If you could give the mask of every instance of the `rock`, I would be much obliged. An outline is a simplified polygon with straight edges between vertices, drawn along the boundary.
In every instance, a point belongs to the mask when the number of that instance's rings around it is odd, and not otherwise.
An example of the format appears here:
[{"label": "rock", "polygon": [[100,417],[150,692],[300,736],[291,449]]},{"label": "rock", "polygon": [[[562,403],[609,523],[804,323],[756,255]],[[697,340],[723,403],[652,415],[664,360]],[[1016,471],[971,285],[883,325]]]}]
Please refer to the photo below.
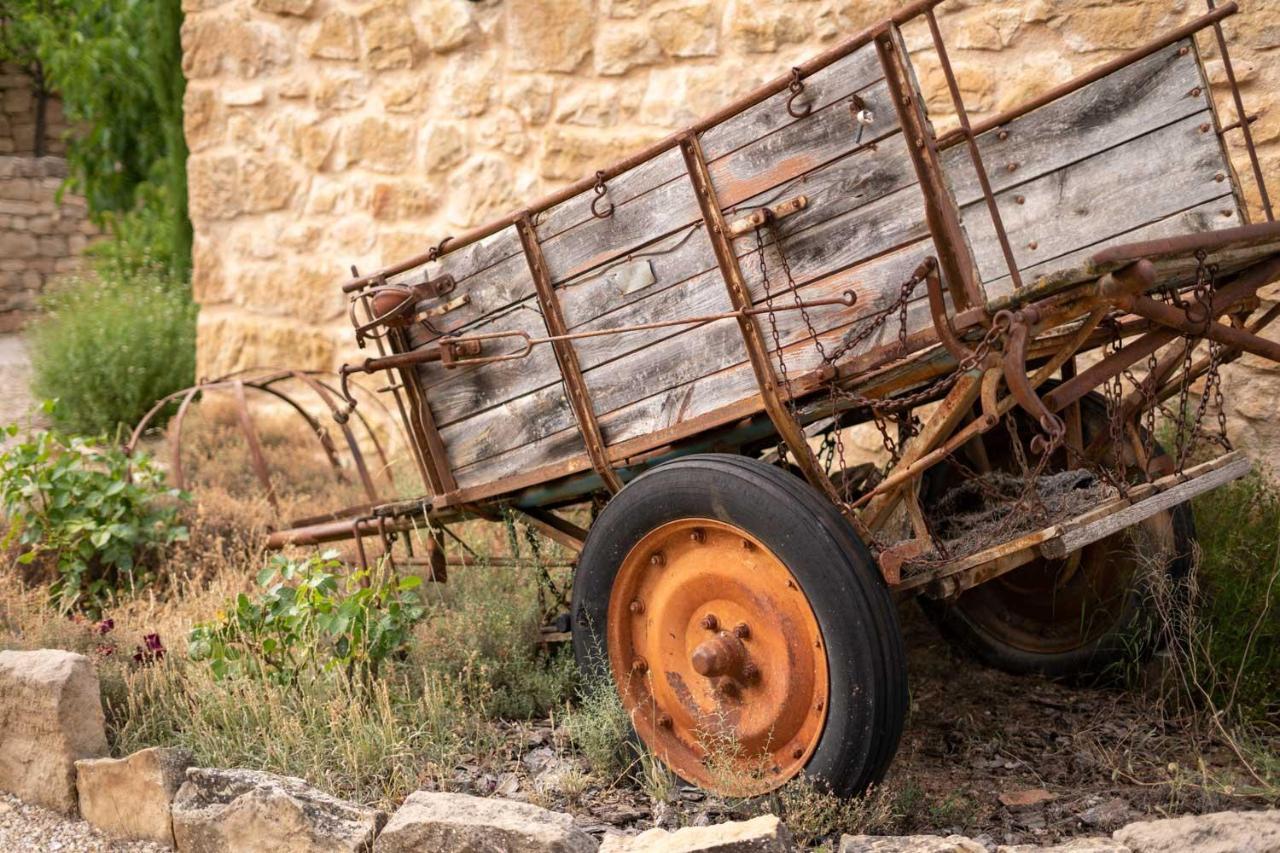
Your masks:
[{"label": "rock", "polygon": [[397,120],[389,120],[376,116],[364,116],[353,125],[348,126],[346,136],[346,151],[350,164],[361,163],[367,168],[373,171],[391,174],[402,172],[408,168],[414,158],[415,132],[413,125]]},{"label": "rock", "polygon": [[308,46],[308,55],[322,59],[353,60],[359,57],[357,28],[355,20],[352,16],[339,12],[330,12],[323,16],[318,23]]},{"label": "rock", "polygon": [[576,827],[568,815],[551,812],[526,803],[475,797],[459,794],[419,791],[410,795],[389,821],[375,844],[375,853],[405,853],[483,850],[487,853],[519,853],[538,851],[549,853],[593,853],[598,846],[591,837]]},{"label": "rock", "polygon": [[385,819],[385,813],[336,799],[307,785],[303,780],[256,771],[190,768],[172,804],[173,829],[177,848],[184,853],[253,853],[271,851],[275,853],[320,853],[367,850]]},{"label": "rock", "polygon": [[1135,813],[1129,802],[1121,798],[1113,798],[1085,810],[1078,815],[1079,820],[1085,825],[1099,829],[1108,830],[1121,826],[1134,817]]},{"label": "rock", "polygon": [[445,52],[463,46],[476,32],[470,3],[458,3],[453,0],[424,0],[414,4],[414,9],[420,23],[425,44],[430,49],[437,52]]},{"label": "rock", "polygon": [[976,842],[961,836],[955,835],[945,837],[924,835],[895,837],[858,835],[854,836],[846,835],[841,838],[839,853],[987,853],[986,848]]},{"label": "rock", "polygon": [[304,16],[310,12],[314,4],[314,0],[253,0],[253,5],[257,8],[270,13],[281,15]]},{"label": "rock", "polygon": [[1280,849],[1280,809],[1256,812],[1224,812],[1212,814],[1133,823],[1113,833],[1113,839],[1128,847],[1135,853],[1277,853]]},{"label": "rock", "polygon": [[593,0],[508,0],[504,4],[506,11],[506,35],[509,60],[513,67],[522,70],[572,72],[592,49],[595,13]]},{"label": "rock", "polygon": [[665,54],[674,57],[714,56],[718,51],[718,29],[715,11],[708,0],[692,0],[674,8],[666,9],[655,14],[650,24],[653,35]]},{"label": "rock", "polygon": [[1034,844],[1010,846],[1003,845],[996,847],[996,853],[1131,853],[1129,848],[1109,838],[1083,838],[1073,840],[1064,844],[1045,847]]},{"label": "rock", "polygon": [[98,676],[87,657],[59,650],[0,651],[0,787],[27,802],[68,814],[76,813],[75,761],[106,755],[107,747]]},{"label": "rock", "polygon": [[999,803],[1009,808],[1023,808],[1042,804],[1056,799],[1057,795],[1043,789],[1027,789],[1003,793],[998,796]]},{"label": "rock", "polygon": [[601,30],[596,42],[594,54],[596,73],[603,75],[621,75],[633,68],[652,64],[660,58],[661,54],[658,44],[651,38],[646,28],[631,28],[620,26],[612,26]]},{"label": "rock", "polygon": [[76,761],[80,812],[84,819],[107,835],[126,839],[151,841],[170,846],[174,845],[170,807],[173,799],[185,778],[185,771],[194,762],[190,753],[183,749],[152,748],[142,750],[122,759],[102,758]]},{"label": "rock", "polygon": [[652,829],[633,837],[614,835],[606,837],[600,848],[600,853],[780,853],[794,849],[789,832],[775,815],[765,815],[748,821],[730,822],[717,825],[685,828],[672,832],[659,828]]}]

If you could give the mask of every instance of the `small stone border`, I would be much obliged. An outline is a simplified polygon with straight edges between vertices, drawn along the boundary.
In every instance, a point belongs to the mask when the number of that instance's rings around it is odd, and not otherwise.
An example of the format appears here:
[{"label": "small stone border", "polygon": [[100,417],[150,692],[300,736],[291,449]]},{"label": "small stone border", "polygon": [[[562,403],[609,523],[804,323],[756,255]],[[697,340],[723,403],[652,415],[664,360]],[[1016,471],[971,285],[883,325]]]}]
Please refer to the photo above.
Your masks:
[{"label": "small stone border", "polygon": [[[672,853],[695,851],[723,853],[787,853],[796,849],[788,831],[775,815],[674,832],[656,828],[633,836],[610,834],[601,843],[576,826],[572,817],[522,802],[430,791],[413,792],[392,815],[332,797],[299,779],[259,771],[194,767],[191,755],[182,749],[148,748],[123,758],[109,758],[97,674],[85,656],[57,650],[27,652],[0,651],[0,788],[27,802],[73,817],[77,814],[107,837],[174,848],[183,853],[252,853],[278,849],[286,834],[292,849],[386,853],[487,849],[527,853]],[[1129,824],[1106,838],[1081,838],[1060,846],[987,846],[962,836],[842,837],[839,853],[992,853],[1029,853],[1040,850],[1080,853],[1205,853],[1228,850],[1243,853],[1280,853],[1280,809],[1261,812],[1230,812]]]}]

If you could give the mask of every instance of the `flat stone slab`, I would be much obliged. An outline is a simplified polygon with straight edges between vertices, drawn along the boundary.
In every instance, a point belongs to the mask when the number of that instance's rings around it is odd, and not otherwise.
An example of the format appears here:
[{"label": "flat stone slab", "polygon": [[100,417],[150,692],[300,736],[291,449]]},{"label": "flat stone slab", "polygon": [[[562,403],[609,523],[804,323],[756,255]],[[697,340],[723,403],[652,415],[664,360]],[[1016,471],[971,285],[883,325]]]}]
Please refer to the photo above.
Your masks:
[{"label": "flat stone slab", "polygon": [[257,771],[189,768],[172,805],[173,830],[177,848],[184,853],[361,853],[369,849],[386,816],[383,812],[337,799],[314,788],[301,779]]},{"label": "flat stone slab", "polygon": [[1277,853],[1280,849],[1280,809],[1254,812],[1222,812],[1204,815],[1133,823],[1113,833],[1113,839],[1129,848],[1134,853]]},{"label": "flat stone slab", "polygon": [[410,795],[393,815],[376,842],[375,853],[418,853],[422,851],[441,853],[480,851],[487,853],[595,853],[598,846],[594,839],[576,827],[569,815],[549,811],[527,803],[449,793],[419,791]]},{"label": "flat stone slab", "polygon": [[790,853],[794,848],[789,832],[775,815],[766,815],[746,821],[730,822],[702,827],[689,827],[672,832],[659,828],[649,830],[635,836],[610,835],[606,837],[600,848],[600,853]]}]

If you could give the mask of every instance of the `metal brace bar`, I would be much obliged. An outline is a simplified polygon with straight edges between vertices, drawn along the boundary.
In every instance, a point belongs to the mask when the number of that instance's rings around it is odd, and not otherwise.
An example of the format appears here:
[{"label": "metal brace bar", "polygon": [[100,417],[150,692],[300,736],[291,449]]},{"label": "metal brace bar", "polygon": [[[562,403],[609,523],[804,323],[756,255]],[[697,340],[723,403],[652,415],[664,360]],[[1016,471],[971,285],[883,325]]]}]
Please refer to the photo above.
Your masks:
[{"label": "metal brace bar", "polygon": [[747,312],[753,304],[728,232],[728,226],[718,202],[703,151],[696,135],[688,133],[679,142],[720,271],[734,309],[739,312],[738,322],[766,411],[808,481],[838,506],[844,505],[840,495],[809,446],[802,428],[784,403],[768,348],[757,320]]},{"label": "metal brace bar", "polygon": [[[569,341],[555,340],[552,344],[570,404],[575,416],[593,468],[610,492],[616,493],[622,489],[622,482],[612,468],[605,443],[592,407],[575,349]],[[549,336],[562,336],[568,332],[532,222],[527,214],[517,219],[516,226],[535,287],[540,308]]]}]

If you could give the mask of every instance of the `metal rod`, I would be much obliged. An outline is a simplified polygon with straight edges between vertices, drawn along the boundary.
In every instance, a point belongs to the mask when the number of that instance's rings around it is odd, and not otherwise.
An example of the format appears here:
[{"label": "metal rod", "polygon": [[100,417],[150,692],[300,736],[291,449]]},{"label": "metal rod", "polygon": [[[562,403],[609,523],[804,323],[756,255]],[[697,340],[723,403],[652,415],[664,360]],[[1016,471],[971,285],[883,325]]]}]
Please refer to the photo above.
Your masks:
[{"label": "metal rod", "polygon": [[515,223],[534,284],[544,323],[550,336],[557,339],[552,344],[566,392],[566,396],[575,417],[593,468],[611,493],[616,493],[621,490],[623,484],[610,463],[606,444],[590,399],[577,355],[570,341],[564,339],[568,329],[534,228],[528,215],[524,215]]},{"label": "metal rod", "polygon": [[958,118],[960,129],[968,143],[968,150],[1015,290],[1020,290],[1023,285],[1022,277],[1012,250],[999,208],[993,193],[986,168],[969,121],[968,115],[934,11],[930,8],[925,15]]},{"label": "metal rod", "polygon": [[[977,136],[1008,123],[1051,102],[1080,89],[1194,34],[1237,12],[1239,8],[1235,2],[1229,2],[1211,12],[1169,32],[1154,41],[1135,49],[1076,78],[1053,88],[1038,96],[1020,105],[974,125],[971,132]],[[947,134],[939,140],[938,147],[944,150],[964,141],[963,133],[957,131]]]},{"label": "metal rod", "polygon": [[[445,241],[441,246],[368,275],[355,278],[343,285],[343,292],[354,292],[382,278],[398,274],[442,257],[514,225],[522,215],[535,215],[594,188],[598,180],[607,180],[678,146],[686,135],[700,133],[788,89],[793,81],[790,71],[706,116],[686,129],[678,131],[634,154],[611,164],[570,185],[535,202],[527,208]],[[944,0],[916,0],[902,7],[887,20],[867,27],[843,42],[797,66],[802,77],[807,77],[869,44],[890,24],[902,24],[941,4]]]},{"label": "metal rod", "polygon": [[926,218],[941,268],[951,293],[954,307],[959,311],[982,304],[983,300],[977,280],[976,269],[964,231],[939,158],[932,130],[923,114],[918,94],[911,82],[911,74],[905,64],[905,48],[896,37],[897,31],[893,28],[875,40],[877,50],[895,106],[924,200]]},{"label": "metal rod", "polygon": [[[1247,153],[1249,157],[1255,181],[1258,187],[1264,212],[1268,221],[1274,221],[1274,214],[1256,149],[1247,115],[1229,54],[1227,42],[1220,22],[1215,20],[1213,27],[1237,115],[1237,122],[1244,138]],[[1208,8],[1212,11],[1215,7],[1215,0],[1207,0]]]}]

